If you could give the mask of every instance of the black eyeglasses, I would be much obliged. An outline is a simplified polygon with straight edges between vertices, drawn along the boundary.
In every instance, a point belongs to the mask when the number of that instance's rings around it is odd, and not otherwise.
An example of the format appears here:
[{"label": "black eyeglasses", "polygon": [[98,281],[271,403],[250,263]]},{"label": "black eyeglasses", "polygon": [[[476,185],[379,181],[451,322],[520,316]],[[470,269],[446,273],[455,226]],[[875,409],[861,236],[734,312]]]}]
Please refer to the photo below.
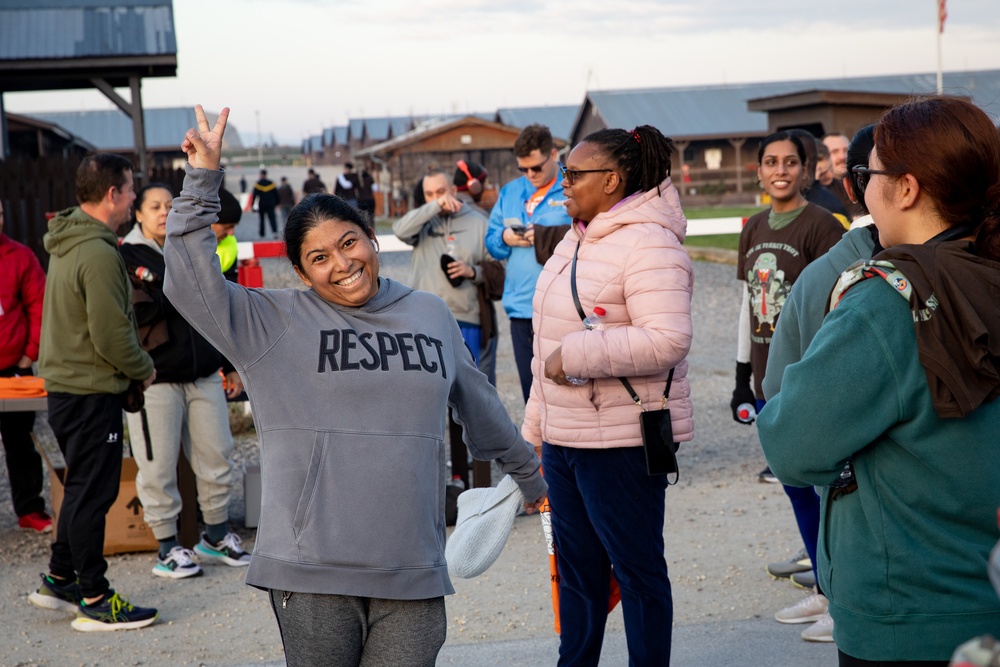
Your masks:
[{"label": "black eyeglasses", "polygon": [[856,193],[860,196],[864,195],[872,175],[880,174],[883,175],[898,175],[893,172],[881,170],[874,170],[862,165],[856,165],[851,170],[853,183],[858,192]]},{"label": "black eyeglasses", "polygon": [[566,169],[560,165],[560,172],[563,177],[571,186],[575,184],[576,179],[583,174],[592,173],[613,172],[616,170],[607,168],[603,169],[577,170]]},{"label": "black eyeglasses", "polygon": [[518,166],[517,170],[523,174],[532,173],[541,173],[544,166],[548,163],[551,158],[551,153],[545,160],[537,165],[533,166],[525,167]]}]

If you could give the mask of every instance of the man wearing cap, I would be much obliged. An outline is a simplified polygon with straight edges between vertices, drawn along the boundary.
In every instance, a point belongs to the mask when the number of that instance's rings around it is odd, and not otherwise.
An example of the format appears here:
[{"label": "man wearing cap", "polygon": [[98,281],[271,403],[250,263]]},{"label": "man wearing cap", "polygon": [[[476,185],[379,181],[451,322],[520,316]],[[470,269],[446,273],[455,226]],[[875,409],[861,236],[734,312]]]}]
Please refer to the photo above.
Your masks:
[{"label": "man wearing cap", "polygon": [[524,128],[514,144],[514,155],[522,176],[504,186],[491,212],[485,246],[492,257],[507,261],[503,298],[504,307],[509,317],[512,343],[524,400],[528,399],[532,377],[531,366],[533,338],[532,323],[532,300],[542,265],[536,252],[544,250],[554,235],[538,233],[545,228],[561,228],[558,241],[572,223],[565,211],[565,199],[558,173],[558,157],[549,128],[535,124]]},{"label": "man wearing cap", "polygon": [[[413,247],[408,284],[413,288],[433,293],[443,299],[458,322],[464,341],[479,364],[482,341],[478,287],[484,280],[482,264],[489,259],[484,242],[488,219],[479,207],[459,198],[451,175],[436,169],[422,178],[426,204],[409,212],[393,224],[393,232],[403,242]],[[468,486],[468,467],[466,449],[459,430],[452,429],[452,472]]]}]

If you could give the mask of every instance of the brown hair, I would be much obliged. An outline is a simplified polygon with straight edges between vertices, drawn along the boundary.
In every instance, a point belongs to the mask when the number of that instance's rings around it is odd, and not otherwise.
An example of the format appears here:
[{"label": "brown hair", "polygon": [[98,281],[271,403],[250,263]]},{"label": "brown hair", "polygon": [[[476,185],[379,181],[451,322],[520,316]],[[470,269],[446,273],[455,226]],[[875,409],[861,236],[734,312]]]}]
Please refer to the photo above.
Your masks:
[{"label": "brown hair", "polygon": [[126,172],[134,171],[130,161],[118,155],[106,153],[97,153],[86,156],[78,168],[76,176],[76,189],[77,199],[80,204],[95,204],[100,202],[110,188],[122,189],[126,181]]},{"label": "brown hair", "polygon": [[534,150],[538,150],[543,157],[548,156],[554,146],[552,136],[549,130],[546,126],[539,124],[532,124],[523,129],[516,140],[514,146],[514,153],[515,157],[522,158],[529,156]]},{"label": "brown hair", "polygon": [[975,250],[981,257],[1000,261],[1000,137],[996,127],[984,111],[966,99],[946,96],[935,96],[912,101],[889,110],[881,118],[875,129],[875,147],[884,169],[895,174],[911,174],[930,199],[943,222],[950,227],[960,225],[968,227],[976,233]]}]

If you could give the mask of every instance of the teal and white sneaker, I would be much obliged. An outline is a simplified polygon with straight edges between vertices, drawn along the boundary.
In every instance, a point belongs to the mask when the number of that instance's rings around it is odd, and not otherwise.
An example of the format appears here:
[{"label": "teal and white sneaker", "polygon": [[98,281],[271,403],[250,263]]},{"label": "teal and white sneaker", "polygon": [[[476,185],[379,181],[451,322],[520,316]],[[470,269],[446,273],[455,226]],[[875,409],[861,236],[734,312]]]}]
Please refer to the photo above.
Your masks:
[{"label": "teal and white sneaker", "polygon": [[42,583],[36,592],[29,594],[29,601],[35,606],[39,608],[72,613],[76,613],[82,599],[79,584],[75,581],[60,585],[56,580],[45,574],[40,574]]},{"label": "teal and white sneaker", "polygon": [[230,532],[225,537],[220,544],[212,544],[208,539],[205,533],[201,534],[200,542],[194,547],[194,551],[200,556],[205,557],[236,567],[244,567],[250,564],[251,555],[242,550],[240,537],[234,533]]},{"label": "teal and white sneaker", "polygon": [[199,565],[193,560],[194,555],[192,551],[180,546],[174,546],[165,558],[159,560],[152,570],[152,574],[160,577],[178,579],[201,576],[203,572]]},{"label": "teal and white sneaker", "polygon": [[148,626],[155,622],[158,616],[158,611],[154,608],[145,608],[133,606],[128,600],[121,597],[113,590],[109,590],[102,601],[92,605],[80,604],[77,609],[77,617],[72,621],[71,626],[74,630],[85,632],[97,632],[136,629]]}]

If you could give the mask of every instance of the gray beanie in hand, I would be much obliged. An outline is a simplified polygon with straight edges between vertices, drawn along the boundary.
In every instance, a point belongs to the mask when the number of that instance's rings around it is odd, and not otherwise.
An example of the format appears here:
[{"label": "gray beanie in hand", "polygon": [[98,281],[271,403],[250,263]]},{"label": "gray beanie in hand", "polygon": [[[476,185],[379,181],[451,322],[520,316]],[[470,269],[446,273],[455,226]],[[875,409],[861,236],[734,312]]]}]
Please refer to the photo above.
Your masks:
[{"label": "gray beanie in hand", "polygon": [[458,516],[455,529],[446,544],[445,553],[450,575],[463,579],[478,576],[487,570],[499,556],[505,544],[517,514],[524,504],[524,497],[515,481],[508,475],[503,478],[497,487],[469,489],[458,496]]}]

